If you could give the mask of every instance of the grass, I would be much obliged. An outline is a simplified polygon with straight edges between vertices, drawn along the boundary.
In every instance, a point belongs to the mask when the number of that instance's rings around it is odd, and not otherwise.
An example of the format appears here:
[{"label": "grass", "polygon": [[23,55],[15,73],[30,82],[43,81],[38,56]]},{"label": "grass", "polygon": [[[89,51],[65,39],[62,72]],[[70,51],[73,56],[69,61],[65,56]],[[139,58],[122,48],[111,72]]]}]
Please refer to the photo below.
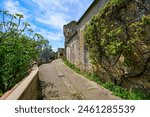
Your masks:
[{"label": "grass", "polygon": [[3,94],[2,91],[1,93],[0,91],[0,98]]},{"label": "grass", "polygon": [[63,60],[65,64],[76,72],[82,75],[88,79],[95,82],[100,85],[111,91],[113,94],[114,95],[119,97],[123,99],[132,100],[150,100],[150,94],[145,93],[141,90],[127,90],[120,86],[116,85],[115,85],[111,82],[105,82],[107,83],[102,82],[99,76],[94,73],[83,72],[78,68],[74,65],[70,63],[66,60]]}]

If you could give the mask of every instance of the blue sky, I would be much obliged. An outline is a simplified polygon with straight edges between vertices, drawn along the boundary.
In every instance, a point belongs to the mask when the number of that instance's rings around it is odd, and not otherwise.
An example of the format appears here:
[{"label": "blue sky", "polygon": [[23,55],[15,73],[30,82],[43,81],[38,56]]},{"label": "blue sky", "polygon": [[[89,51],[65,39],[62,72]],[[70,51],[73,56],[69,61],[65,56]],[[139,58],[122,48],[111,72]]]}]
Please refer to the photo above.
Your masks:
[{"label": "blue sky", "polygon": [[78,20],[82,16],[85,11],[90,5],[93,1],[94,0],[0,0],[0,10],[6,10],[13,14],[18,13],[20,13],[24,15],[24,20],[31,24],[32,28],[35,32],[40,33],[44,38],[49,40],[50,44],[55,51],[59,48],[64,47],[64,40],[63,29],[63,25],[68,23],[73,20]]}]

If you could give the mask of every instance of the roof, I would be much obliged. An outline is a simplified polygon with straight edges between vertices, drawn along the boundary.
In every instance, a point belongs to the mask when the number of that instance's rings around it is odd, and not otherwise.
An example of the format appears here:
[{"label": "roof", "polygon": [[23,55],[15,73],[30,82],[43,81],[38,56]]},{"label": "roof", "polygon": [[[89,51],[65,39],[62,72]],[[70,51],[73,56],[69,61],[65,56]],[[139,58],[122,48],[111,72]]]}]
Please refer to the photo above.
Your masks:
[{"label": "roof", "polygon": [[98,4],[96,3],[100,1],[98,0],[94,0],[93,2],[85,12],[78,21],[77,23],[79,24],[86,14],[88,14],[88,12],[96,5],[94,4]]}]

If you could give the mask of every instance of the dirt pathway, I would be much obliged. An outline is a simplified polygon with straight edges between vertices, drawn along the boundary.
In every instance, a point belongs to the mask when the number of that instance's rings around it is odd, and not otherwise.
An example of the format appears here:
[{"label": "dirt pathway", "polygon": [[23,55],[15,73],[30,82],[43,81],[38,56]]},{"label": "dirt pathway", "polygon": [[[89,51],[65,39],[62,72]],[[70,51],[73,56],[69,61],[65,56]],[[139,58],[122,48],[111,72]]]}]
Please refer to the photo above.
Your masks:
[{"label": "dirt pathway", "polygon": [[73,99],[80,100],[84,100],[82,99],[91,100],[99,100],[120,99],[117,97],[113,96],[111,92],[101,86],[97,85],[96,83],[91,81],[80,75],[76,73],[65,65],[64,64],[61,59],[56,59],[58,60],[54,60],[52,63],[48,64],[44,64],[40,66],[39,71],[39,76],[43,99],[50,100],[75,100]]}]

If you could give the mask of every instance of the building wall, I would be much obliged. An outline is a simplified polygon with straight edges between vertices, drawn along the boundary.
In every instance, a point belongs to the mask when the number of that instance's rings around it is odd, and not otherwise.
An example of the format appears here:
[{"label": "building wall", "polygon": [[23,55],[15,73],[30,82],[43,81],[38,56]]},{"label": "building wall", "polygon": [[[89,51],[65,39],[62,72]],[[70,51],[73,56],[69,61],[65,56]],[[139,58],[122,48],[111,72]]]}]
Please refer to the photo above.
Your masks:
[{"label": "building wall", "polygon": [[87,25],[91,19],[94,15],[99,14],[97,13],[101,10],[100,9],[104,7],[104,5],[110,0],[95,0],[89,8],[85,13],[79,20],[77,24],[78,24],[77,31],[78,29],[79,39],[79,53],[80,51],[79,57],[80,65],[80,69],[87,71],[93,71],[92,64],[90,63],[89,54],[89,53],[85,45],[84,35],[84,31],[86,27],[86,23]]},{"label": "building wall", "polygon": [[110,0],[95,0],[83,15],[79,20],[77,23],[78,24],[78,28],[79,30],[84,26],[85,26],[86,23],[95,15],[100,11],[100,9],[104,7],[104,5]]},{"label": "building wall", "polygon": [[79,39],[78,41],[79,38],[77,33],[76,33],[69,42],[66,49],[66,57],[69,62],[76,65],[78,67],[79,67],[79,63],[80,65],[79,60]]},{"label": "building wall", "polygon": [[[107,66],[108,66],[107,64],[104,70],[104,64],[102,69],[101,64],[97,64],[95,67],[97,71],[97,74],[101,77],[103,81],[107,81],[110,80],[116,84],[116,83],[125,87],[129,89],[136,89],[138,88],[143,90],[144,89],[150,90],[149,73],[150,73],[148,67],[149,69],[150,65],[146,64],[147,65],[146,69],[147,69],[144,74],[139,76],[136,74],[141,73],[142,73],[141,70],[143,69],[141,69],[145,62],[143,62],[147,59],[148,53],[147,54],[148,48],[147,50],[149,42],[148,44],[147,40],[150,32],[145,30],[144,36],[145,40],[145,43],[142,39],[142,42],[133,45],[135,49],[132,50],[133,54],[130,53],[130,56],[125,55],[120,57],[119,61],[114,65],[110,65],[109,69]],[[75,37],[68,37],[69,42],[66,49],[67,53],[67,60],[72,63],[79,67],[80,69],[88,71],[92,71],[92,65],[90,64],[89,53],[85,45],[85,40],[83,34],[86,26],[89,22],[92,17],[98,13],[100,9],[104,7],[104,5],[110,0],[95,0],[89,8],[83,15],[77,23],[76,26],[77,36]],[[143,15],[148,14],[150,10],[150,0],[132,0],[129,2],[131,3],[126,5],[126,7],[121,7],[119,13],[118,11],[119,9],[112,9],[112,13],[110,19],[106,19],[112,22],[113,20],[115,24],[121,24],[115,22],[119,20],[114,19],[116,18],[124,18],[126,23],[128,23],[124,25],[128,26],[135,23],[134,20],[135,20],[139,21]],[[123,61],[120,65],[120,60],[124,61],[125,60],[125,56],[126,56],[126,60],[130,60],[132,64],[128,67],[123,65]],[[127,32],[131,30],[131,27],[127,27]],[[78,49],[74,50],[74,46],[79,48]],[[111,63],[113,63],[114,59],[111,59]],[[146,28],[146,25],[144,29],[148,29],[149,27]],[[143,2],[145,2],[144,6]],[[118,17],[115,16],[118,15]],[[72,28],[74,27],[69,27]]]},{"label": "building wall", "polygon": [[84,28],[82,28],[80,29],[79,38],[79,58],[80,64],[79,68],[84,71],[92,71],[92,66],[90,62],[89,55],[88,51],[85,45],[84,34],[83,35],[84,31]]},{"label": "building wall", "polygon": [[88,50],[86,48],[85,44],[84,35],[83,35],[86,25],[91,19],[92,17],[98,13],[100,9],[104,7],[104,5],[110,0],[95,0],[83,15],[79,20],[78,22],[73,21],[64,26],[64,30],[65,42],[66,59],[73,64],[74,64],[82,70],[85,71],[92,71],[92,66],[90,62]]},{"label": "building wall", "polygon": [[65,38],[65,47],[66,49],[67,45],[73,36],[77,31],[77,22],[76,21],[72,21],[66,25],[63,26],[63,30]]},{"label": "building wall", "polygon": [[57,51],[58,57],[59,58],[64,58],[65,52],[64,53],[64,48],[58,48],[58,53]]}]

